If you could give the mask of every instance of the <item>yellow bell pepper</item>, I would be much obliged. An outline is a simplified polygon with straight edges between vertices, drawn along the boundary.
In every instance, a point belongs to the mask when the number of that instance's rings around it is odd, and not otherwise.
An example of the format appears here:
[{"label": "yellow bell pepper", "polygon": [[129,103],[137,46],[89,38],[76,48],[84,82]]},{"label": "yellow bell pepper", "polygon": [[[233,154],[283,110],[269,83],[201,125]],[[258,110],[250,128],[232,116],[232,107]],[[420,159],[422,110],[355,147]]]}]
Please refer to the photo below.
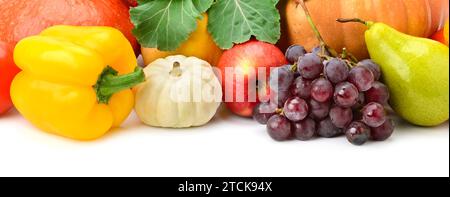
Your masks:
[{"label": "yellow bell pepper", "polygon": [[117,127],[127,118],[134,105],[134,94],[130,88],[144,80],[144,74],[141,68],[137,67],[136,59],[131,45],[121,32],[113,28],[105,27],[54,26],[45,30],[38,35],[25,38],[18,43],[14,51],[14,62],[23,70],[14,79],[11,86],[11,97],[16,108],[24,117],[37,127],[45,131],[77,140],[91,140],[100,137],[112,128]]}]

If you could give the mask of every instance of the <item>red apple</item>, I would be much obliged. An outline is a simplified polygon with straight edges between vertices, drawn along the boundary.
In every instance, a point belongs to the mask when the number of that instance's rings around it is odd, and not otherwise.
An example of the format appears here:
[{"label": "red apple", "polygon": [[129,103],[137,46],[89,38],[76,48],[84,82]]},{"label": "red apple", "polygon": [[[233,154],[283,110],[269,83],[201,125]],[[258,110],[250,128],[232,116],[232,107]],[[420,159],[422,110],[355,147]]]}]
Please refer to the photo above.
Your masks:
[{"label": "red apple", "polygon": [[[267,85],[269,80],[270,68],[285,65],[288,63],[282,51],[275,46],[261,41],[252,40],[245,43],[236,45],[229,50],[225,51],[219,61],[218,66],[221,72],[222,79],[221,77],[225,105],[235,114],[245,117],[251,117],[253,109],[263,98],[267,98],[269,93]],[[229,72],[233,70],[238,72]]]}]

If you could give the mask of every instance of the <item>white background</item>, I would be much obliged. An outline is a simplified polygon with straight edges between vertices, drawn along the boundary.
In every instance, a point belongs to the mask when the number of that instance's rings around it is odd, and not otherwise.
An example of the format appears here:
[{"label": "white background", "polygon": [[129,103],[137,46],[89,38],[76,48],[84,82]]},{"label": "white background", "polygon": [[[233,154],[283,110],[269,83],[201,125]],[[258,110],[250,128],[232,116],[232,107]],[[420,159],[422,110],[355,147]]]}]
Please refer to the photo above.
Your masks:
[{"label": "white background", "polygon": [[433,128],[414,127],[398,120],[395,133],[387,142],[369,143],[361,147],[353,146],[343,137],[331,139],[317,139],[306,142],[297,141],[275,142],[267,135],[265,127],[251,120],[237,117],[222,109],[211,123],[203,127],[179,130],[153,128],[142,125],[133,113],[122,127],[114,130],[99,140],[87,142],[79,142],[45,133],[36,129],[14,111],[0,117],[0,176],[353,176],[449,176],[449,131],[448,122],[439,127]]}]

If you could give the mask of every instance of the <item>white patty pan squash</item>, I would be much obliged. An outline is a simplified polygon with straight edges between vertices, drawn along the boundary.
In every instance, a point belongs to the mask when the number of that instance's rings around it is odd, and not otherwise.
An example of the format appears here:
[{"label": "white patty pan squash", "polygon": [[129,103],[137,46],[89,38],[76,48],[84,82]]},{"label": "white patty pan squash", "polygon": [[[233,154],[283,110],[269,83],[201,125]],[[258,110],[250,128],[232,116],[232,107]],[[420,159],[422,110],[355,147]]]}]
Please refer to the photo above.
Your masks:
[{"label": "white patty pan squash", "polygon": [[159,59],[148,65],[144,70],[146,77],[146,81],[136,87],[136,99],[135,110],[141,121],[148,125],[158,127],[181,128],[204,125],[212,119],[221,103],[222,97],[222,92],[221,85],[210,64],[203,60],[193,57],[187,57],[180,55]]}]

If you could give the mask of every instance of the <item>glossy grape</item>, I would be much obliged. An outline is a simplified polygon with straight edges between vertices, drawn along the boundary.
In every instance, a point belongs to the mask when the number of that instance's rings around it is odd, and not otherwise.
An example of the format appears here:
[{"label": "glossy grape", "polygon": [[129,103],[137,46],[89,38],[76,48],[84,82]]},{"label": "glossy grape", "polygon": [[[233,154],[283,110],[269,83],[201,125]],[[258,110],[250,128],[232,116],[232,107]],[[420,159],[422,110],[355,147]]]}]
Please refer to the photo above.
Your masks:
[{"label": "glossy grape", "polygon": [[307,118],[303,120],[298,122],[293,123],[293,125],[294,135],[296,139],[304,141],[309,140],[315,135],[316,131],[316,125],[315,121],[310,118]]},{"label": "glossy grape", "polygon": [[272,90],[270,93],[270,102],[274,104],[280,108],[284,108],[283,107],[285,103],[291,96],[291,94],[289,90],[275,91]]},{"label": "glossy grape", "polygon": [[374,80],[377,81],[380,79],[381,74],[381,70],[379,65],[374,62],[370,59],[366,59],[361,61],[356,65],[361,66],[363,66],[369,68],[374,76]]},{"label": "glossy grape", "polygon": [[339,106],[347,108],[351,107],[356,104],[357,104],[359,96],[359,92],[357,88],[352,84],[348,82],[344,82],[337,84],[335,88],[333,98],[334,96],[334,102]]},{"label": "glossy grape", "polygon": [[366,67],[362,66],[356,66],[351,69],[348,77],[348,81],[355,85],[358,89],[358,90],[363,92],[368,90],[371,88],[374,81],[374,76],[371,70]]},{"label": "glossy grape", "polygon": [[274,140],[279,141],[289,140],[293,138],[304,141],[311,139],[316,135],[327,138],[345,134],[349,142],[355,145],[362,145],[369,140],[382,141],[390,137],[394,130],[394,121],[387,117],[389,95],[388,87],[378,80],[382,77],[380,66],[370,59],[362,60],[355,65],[340,56],[332,55],[328,49],[323,50],[320,46],[314,47],[309,54],[302,45],[292,45],[286,51],[285,56],[290,64],[275,68],[271,71],[269,81],[270,101],[258,104],[253,110],[253,119],[262,124],[266,124],[267,132]]},{"label": "glossy grape", "polygon": [[361,145],[365,143],[369,140],[370,136],[370,129],[368,126],[361,122],[357,121],[353,122],[348,126],[348,127],[345,132],[345,134],[349,142],[355,145]]},{"label": "glossy grape", "polygon": [[347,65],[343,60],[337,58],[333,58],[330,60],[326,62],[328,63],[324,63],[324,73],[327,79],[334,84],[345,81],[347,78],[349,73],[349,69]]},{"label": "glossy grape", "polygon": [[395,124],[393,120],[391,119],[387,119],[381,126],[377,127],[371,128],[371,139],[375,141],[383,141],[389,138],[393,133],[395,126]]},{"label": "glossy grape", "polygon": [[329,115],[332,122],[336,127],[340,128],[344,128],[350,124],[352,122],[353,118],[353,113],[351,109],[349,108],[345,108],[337,107],[338,106],[334,107],[330,110]]},{"label": "glossy grape", "polygon": [[293,77],[294,75],[294,80],[301,75],[297,72],[297,70],[293,68],[293,65],[289,64],[287,65],[282,66],[286,68],[285,69],[290,71],[294,74]]},{"label": "glossy grape", "polygon": [[277,114],[275,115],[274,115],[268,120],[267,125],[267,130],[269,134],[274,140],[278,141],[282,141],[287,140],[291,137],[292,133],[292,127],[290,121],[285,117],[281,115]]},{"label": "glossy grape", "polygon": [[336,127],[332,122],[330,118],[326,118],[318,123],[317,133],[321,136],[327,138],[329,138],[337,136],[341,134],[342,134],[342,130]]},{"label": "glossy grape", "polygon": [[277,92],[280,91],[287,91],[291,85],[294,79],[294,73],[288,68],[290,67],[282,66],[273,69],[270,74],[270,86],[271,90],[273,90]]},{"label": "glossy grape", "polygon": [[323,78],[320,78],[313,81],[311,87],[311,97],[317,101],[322,102],[328,101],[331,98],[333,94],[333,87],[331,83],[327,79]]},{"label": "glossy grape", "polygon": [[317,55],[312,53],[308,53],[298,60],[298,64],[297,65],[298,71],[303,78],[308,79],[314,79],[320,76],[323,70],[322,59],[318,56]]},{"label": "glossy grape", "polygon": [[365,94],[362,92],[360,92],[358,96],[358,98],[356,104],[352,106],[352,109],[355,110],[359,110],[364,106],[365,102]]},{"label": "glossy grape", "polygon": [[294,122],[299,121],[305,119],[308,114],[308,105],[305,100],[302,99],[298,97],[294,97],[289,99],[288,99],[285,104],[283,110],[285,117]]},{"label": "glossy grape", "polygon": [[291,92],[293,96],[297,96],[301,98],[306,99],[310,98],[311,92],[311,87],[312,81],[305,79],[301,77],[297,77],[291,87]]},{"label": "glossy grape", "polygon": [[[314,47],[311,51],[312,53],[317,54],[319,54],[317,55],[321,54],[322,47],[321,46],[318,46]],[[331,56],[331,53],[327,50],[325,50],[323,55],[327,56]]]},{"label": "glossy grape", "polygon": [[261,124],[267,124],[267,122],[271,116],[275,115],[276,113],[277,106],[271,103],[266,103],[265,102],[258,104],[253,110],[253,116],[254,120],[255,120]]},{"label": "glossy grape", "polygon": [[362,121],[367,125],[371,127],[378,127],[382,125],[386,120],[386,113],[384,108],[383,105],[373,102],[368,104],[361,110],[362,114]]},{"label": "glossy grape", "polygon": [[311,99],[309,102],[310,110],[310,116],[315,120],[322,120],[328,116],[330,109],[330,102],[321,102],[323,103],[313,100],[315,99]]},{"label": "glossy grape", "polygon": [[387,86],[380,82],[377,81],[373,83],[371,88],[366,92],[365,93],[365,99],[368,103],[371,102],[376,102],[384,105],[388,104],[388,102],[390,95],[389,91],[387,87]]},{"label": "glossy grape", "polygon": [[303,56],[307,53],[304,47],[303,46],[295,45],[291,45],[286,51],[285,56],[290,63],[292,64],[296,63],[301,56]]}]

